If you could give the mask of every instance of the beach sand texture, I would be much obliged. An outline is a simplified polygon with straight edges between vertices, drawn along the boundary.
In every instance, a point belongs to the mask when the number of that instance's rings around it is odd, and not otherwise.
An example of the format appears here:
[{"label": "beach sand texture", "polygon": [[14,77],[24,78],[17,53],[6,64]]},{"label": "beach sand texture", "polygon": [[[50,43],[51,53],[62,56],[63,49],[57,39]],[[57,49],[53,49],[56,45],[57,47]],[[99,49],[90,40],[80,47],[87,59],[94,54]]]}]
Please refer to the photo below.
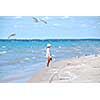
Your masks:
[{"label": "beach sand texture", "polygon": [[27,82],[32,83],[99,83],[100,81],[100,55],[90,55],[88,56],[75,57],[73,58],[67,59],[60,61],[56,61],[52,63],[51,64],[49,67],[45,67],[37,74],[32,76],[32,79],[31,79]]}]

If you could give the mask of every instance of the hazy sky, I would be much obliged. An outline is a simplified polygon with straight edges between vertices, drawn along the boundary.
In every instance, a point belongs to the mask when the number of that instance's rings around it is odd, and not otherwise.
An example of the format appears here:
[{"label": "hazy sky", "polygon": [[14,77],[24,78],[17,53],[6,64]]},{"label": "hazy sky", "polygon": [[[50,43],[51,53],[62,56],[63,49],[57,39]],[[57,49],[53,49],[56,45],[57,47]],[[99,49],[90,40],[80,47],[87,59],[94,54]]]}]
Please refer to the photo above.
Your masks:
[{"label": "hazy sky", "polygon": [[42,23],[35,23],[31,16],[0,16],[0,38],[2,39],[7,38],[9,34],[14,33],[16,33],[16,36],[11,38],[14,39],[44,39],[53,38],[57,39],[64,38],[80,38],[93,37],[99,38],[100,36],[100,17],[98,16],[66,16],[34,16],[37,18],[41,18],[47,21],[47,24]]}]

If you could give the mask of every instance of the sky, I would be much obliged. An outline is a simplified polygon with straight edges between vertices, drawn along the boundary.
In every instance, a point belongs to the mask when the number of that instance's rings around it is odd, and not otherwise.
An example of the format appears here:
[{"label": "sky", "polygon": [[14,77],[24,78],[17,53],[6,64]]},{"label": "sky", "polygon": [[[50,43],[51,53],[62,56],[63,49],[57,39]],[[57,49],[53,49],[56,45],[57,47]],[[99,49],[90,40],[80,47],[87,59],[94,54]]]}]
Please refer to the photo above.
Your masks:
[{"label": "sky", "polygon": [[46,24],[42,22],[36,23],[32,18],[32,16],[0,16],[0,39],[7,39],[10,34],[14,33],[17,35],[13,37],[10,38],[13,39],[66,39],[70,38],[74,39],[79,38],[100,38],[100,16],[33,16],[38,19],[40,19],[39,18],[44,20],[47,21],[47,24]]}]

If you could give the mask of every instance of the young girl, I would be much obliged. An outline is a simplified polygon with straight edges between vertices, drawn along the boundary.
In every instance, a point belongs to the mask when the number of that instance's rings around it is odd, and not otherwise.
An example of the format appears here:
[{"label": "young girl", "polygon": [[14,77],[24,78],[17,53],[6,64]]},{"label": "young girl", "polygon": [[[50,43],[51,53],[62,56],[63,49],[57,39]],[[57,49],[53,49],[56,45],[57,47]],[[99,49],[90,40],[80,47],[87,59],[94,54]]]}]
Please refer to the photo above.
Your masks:
[{"label": "young girl", "polygon": [[46,52],[47,62],[47,67],[49,67],[49,64],[52,59],[50,50],[51,46],[51,44],[47,44]]}]

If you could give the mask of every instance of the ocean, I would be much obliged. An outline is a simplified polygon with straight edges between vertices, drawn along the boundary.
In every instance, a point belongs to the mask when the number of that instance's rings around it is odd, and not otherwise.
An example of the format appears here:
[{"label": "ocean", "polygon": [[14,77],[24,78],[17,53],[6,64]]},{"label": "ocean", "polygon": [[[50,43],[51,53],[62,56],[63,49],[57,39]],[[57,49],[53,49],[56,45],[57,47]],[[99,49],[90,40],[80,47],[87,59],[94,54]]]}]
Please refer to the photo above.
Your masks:
[{"label": "ocean", "polygon": [[53,60],[51,63],[55,61],[61,60],[67,58],[75,57],[78,56],[87,55],[100,54],[100,40],[98,39],[56,39],[38,40],[40,39],[34,40],[11,40],[1,39],[0,42],[0,83],[8,83],[6,82],[13,83],[24,83],[28,81],[28,80],[32,78],[32,75],[34,75],[39,72],[42,68],[46,66],[46,56],[45,58],[46,52],[46,47],[47,43],[53,44],[52,45],[51,51],[53,56]]}]

